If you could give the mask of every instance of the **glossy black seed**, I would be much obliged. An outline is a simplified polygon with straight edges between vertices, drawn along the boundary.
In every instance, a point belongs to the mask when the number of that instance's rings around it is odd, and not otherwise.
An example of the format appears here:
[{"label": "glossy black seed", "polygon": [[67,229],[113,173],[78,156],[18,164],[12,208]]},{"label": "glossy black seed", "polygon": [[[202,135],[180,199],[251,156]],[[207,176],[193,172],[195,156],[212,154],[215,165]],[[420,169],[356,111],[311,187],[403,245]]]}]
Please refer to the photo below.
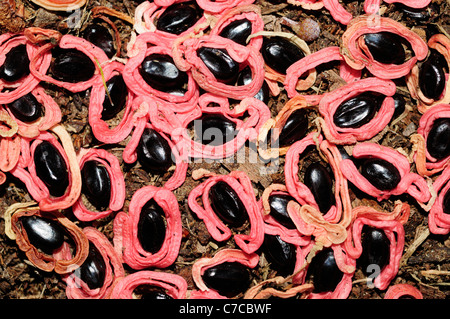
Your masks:
[{"label": "glossy black seed", "polygon": [[137,156],[138,160],[145,170],[156,173],[165,173],[172,164],[172,153],[171,148],[167,140],[157,132],[150,128],[146,128],[143,133],[137,148]]},{"label": "glossy black seed", "polygon": [[127,99],[128,94],[128,90],[126,85],[123,79],[122,75],[116,75],[106,82],[106,86],[108,90],[109,97],[105,90],[105,94],[101,116],[102,120],[108,120],[114,118],[125,106]]},{"label": "glossy black seed", "polygon": [[155,89],[162,91],[165,91],[173,89],[182,88],[188,81],[188,77],[186,73],[181,71],[176,67],[172,58],[168,55],[155,53],[148,56],[144,59],[139,68],[140,74],[146,82],[148,84]]},{"label": "glossy black seed", "polygon": [[342,279],[343,273],[338,267],[335,259],[333,250],[330,248],[326,248],[316,254],[308,267],[307,273],[307,277],[312,276],[313,280],[314,290],[315,293],[328,292],[334,291],[339,283]]},{"label": "glossy black seed", "polygon": [[280,147],[288,146],[301,139],[305,137],[308,129],[308,113],[306,109],[302,108],[296,110],[289,116],[281,130],[278,141]]},{"label": "glossy black seed", "polygon": [[171,296],[164,292],[154,289],[141,294],[141,299],[154,300],[169,300],[173,299]]},{"label": "glossy black seed", "polygon": [[65,161],[57,148],[47,141],[42,141],[36,148],[34,154],[34,160],[37,176],[44,182],[52,196],[59,197],[64,195],[69,184],[68,169]]},{"label": "glossy black seed", "polygon": [[230,39],[237,43],[242,45],[246,45],[247,38],[251,35],[252,31],[252,24],[249,20],[244,18],[244,19],[235,20],[230,23],[224,28],[222,30],[219,35],[226,38]]},{"label": "glossy black seed", "polygon": [[363,160],[361,167],[361,174],[374,186],[380,190],[392,190],[397,186],[401,179],[400,173],[396,167],[391,163],[385,160],[377,158],[368,158]]},{"label": "glossy black seed", "polygon": [[365,225],[362,230],[362,246],[363,250],[358,262],[361,266],[364,273],[368,276],[373,275],[375,271],[381,271],[385,266],[389,264],[390,256],[390,242],[384,231],[380,229],[378,229]]},{"label": "glossy black seed", "polygon": [[444,90],[446,82],[445,73],[444,69],[440,60],[442,56],[439,52],[435,50],[431,50],[430,56],[427,59],[420,67],[419,78],[419,85],[420,89],[424,96],[431,99],[438,100]]},{"label": "glossy black seed", "polygon": [[372,92],[366,92],[341,103],[333,115],[333,121],[336,126],[343,128],[358,128],[371,121],[380,108],[383,101],[384,97]]},{"label": "glossy black seed", "polygon": [[270,264],[270,267],[275,270],[280,274],[278,275],[286,276],[292,274],[294,270],[296,261],[296,249],[295,245],[288,243],[281,239],[279,235],[273,235],[265,234],[263,246],[263,251],[266,257]]},{"label": "glossy black seed", "polygon": [[[242,85],[246,85],[251,83],[252,79],[252,73],[250,67],[246,66],[248,67],[245,68],[239,73],[237,81],[237,85],[241,86]],[[263,83],[261,89],[256,93],[255,98],[262,101],[267,104],[269,102],[270,92],[269,87],[266,81],[263,81]]]},{"label": "glossy black seed", "polygon": [[104,26],[100,24],[91,24],[84,29],[83,37],[87,40],[103,50],[110,59],[116,54],[116,50],[114,46],[114,41],[112,36],[108,29]]},{"label": "glossy black seed", "polygon": [[240,263],[236,262],[225,262],[206,269],[203,274],[202,277],[206,285],[211,289],[216,290],[219,294],[230,298],[246,290],[250,284],[251,278],[250,273],[248,268]]},{"label": "glossy black seed", "polygon": [[365,43],[371,54],[375,60],[381,63],[390,64],[401,64],[405,62],[405,51],[402,44],[404,41],[402,37],[393,33],[387,32],[380,32],[376,33],[364,34],[364,39]]},{"label": "glossy black seed", "polygon": [[304,175],[304,183],[311,191],[320,210],[325,215],[329,210],[335,203],[335,198],[333,190],[333,180],[329,172],[324,166],[317,162],[312,162],[307,168]]},{"label": "glossy black seed", "polygon": [[434,121],[432,126],[428,134],[426,144],[428,153],[433,157],[438,160],[440,160],[450,156],[450,118],[439,118]]},{"label": "glossy black seed", "polygon": [[38,102],[36,98],[32,93],[28,93],[8,105],[8,108],[16,118],[23,122],[29,123],[34,121],[41,117],[43,112],[41,103]]},{"label": "glossy black seed", "polygon": [[164,242],[166,234],[165,215],[163,210],[155,201],[151,200],[142,208],[138,224],[138,231],[137,236],[142,248],[146,251],[154,254],[160,250]]},{"label": "glossy black seed", "polygon": [[96,246],[91,243],[89,245],[89,253],[85,261],[80,267],[79,272],[79,276],[88,286],[91,289],[101,288],[104,284],[106,273],[106,266],[105,261],[103,257],[99,251]]},{"label": "glossy black seed", "polygon": [[444,196],[442,205],[443,211],[445,214],[449,214],[450,216],[450,190],[448,190]]},{"label": "glossy black seed", "polygon": [[53,62],[50,67],[51,73],[56,80],[73,83],[82,82],[91,79],[95,72],[95,65],[87,55],[80,51],[75,49],[63,49],[59,48],[53,50],[52,54],[55,58]]},{"label": "glossy black seed", "polygon": [[89,202],[93,204],[97,209],[102,210],[108,207],[109,205],[111,194],[111,181],[107,168],[97,161],[91,160],[86,162],[85,162],[81,171],[82,179],[82,190],[84,195],[88,198]]},{"label": "glossy black seed", "polygon": [[276,71],[282,74],[286,74],[287,68],[305,56],[304,52],[298,47],[286,38],[280,37],[271,37],[269,38],[264,38],[263,43],[261,50],[265,63],[271,68]]},{"label": "glossy black seed", "polygon": [[22,225],[26,232],[29,241],[32,245],[41,250],[45,253],[51,255],[55,249],[58,249],[63,244],[64,240],[64,230],[59,223],[53,220],[37,216],[24,216],[19,219]]},{"label": "glossy black seed", "polygon": [[209,197],[212,209],[218,216],[220,218],[231,227],[240,227],[248,218],[248,214],[246,210],[244,205],[238,195],[232,187],[228,183],[220,181],[213,185],[210,189],[209,193]]},{"label": "glossy black seed", "polygon": [[226,83],[235,82],[237,78],[239,71],[239,64],[233,60],[225,49],[221,49],[206,47],[202,47],[197,50],[197,55],[211,72],[217,80]]},{"label": "glossy black seed", "polygon": [[406,107],[406,102],[403,96],[397,93],[395,93],[393,97],[394,99],[394,113],[392,118],[394,119],[400,116],[405,111]]},{"label": "glossy black seed", "polygon": [[270,214],[274,218],[278,221],[278,222],[284,226],[289,229],[295,229],[296,227],[289,215],[287,211],[287,206],[290,200],[296,200],[292,196],[285,194],[274,194],[269,196]]},{"label": "glossy black seed", "polygon": [[237,134],[236,129],[236,124],[224,116],[220,114],[206,114],[200,119],[194,121],[194,127],[195,135],[199,141],[203,144],[207,145],[216,146],[221,145],[232,140]]},{"label": "glossy black seed", "polygon": [[11,49],[5,56],[4,64],[0,66],[0,78],[8,82],[16,81],[29,74],[30,72],[29,67],[30,61],[27,53],[25,44],[21,44]]},{"label": "glossy black seed", "polygon": [[195,24],[199,20],[201,15],[199,9],[194,5],[189,5],[189,3],[178,3],[170,6],[160,15],[156,23],[156,28],[159,30],[178,35],[183,32],[187,30]]}]

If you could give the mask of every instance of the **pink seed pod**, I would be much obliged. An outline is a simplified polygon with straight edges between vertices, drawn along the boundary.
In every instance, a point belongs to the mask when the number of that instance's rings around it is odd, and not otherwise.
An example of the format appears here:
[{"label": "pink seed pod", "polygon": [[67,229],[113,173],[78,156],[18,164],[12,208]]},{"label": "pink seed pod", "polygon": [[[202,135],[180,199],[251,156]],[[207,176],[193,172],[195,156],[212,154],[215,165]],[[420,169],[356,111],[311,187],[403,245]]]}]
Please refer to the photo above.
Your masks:
[{"label": "pink seed pod", "polygon": [[6,175],[2,172],[7,172],[12,170],[17,164],[20,158],[21,148],[21,137],[17,134],[18,130],[18,124],[4,108],[0,108],[0,121],[2,128],[0,131],[0,152],[5,155],[0,158],[0,184],[3,184],[6,179]]},{"label": "pink seed pod", "polygon": [[[419,84],[419,68],[417,64],[413,66],[413,67],[410,73],[406,77],[406,83],[411,95],[417,102],[417,108],[420,113],[424,113],[431,108],[437,105],[442,104],[446,104],[450,103],[450,81],[448,80],[449,76],[447,73],[445,76],[445,86],[443,91],[440,97],[436,100],[428,98],[424,95],[420,89]],[[434,34],[428,41],[428,46],[430,49],[434,49],[444,56],[448,67],[450,64],[450,39],[442,34]]]},{"label": "pink seed pod", "polygon": [[146,270],[143,270],[136,272],[117,279],[109,299],[133,299],[133,291],[140,286],[149,286],[158,287],[164,289],[169,296],[175,299],[186,299],[187,289],[187,283],[185,279],[179,275],[168,273]]},{"label": "pink seed pod", "polygon": [[[42,56],[46,56],[50,54],[50,50],[55,47],[52,43],[48,43],[41,46],[35,54],[30,63],[30,73],[40,81],[48,82],[68,90],[74,93],[80,92],[92,87],[93,84],[98,81],[97,77],[101,77],[102,67],[107,63],[108,59],[105,52],[100,48],[91,43],[85,39],[70,35],[63,35],[59,40],[58,44],[59,48],[66,49],[75,49],[85,54],[92,62],[95,68],[95,72],[91,78],[85,81],[74,83],[57,80],[49,75],[46,74],[47,70],[41,70],[40,60]],[[50,29],[48,33],[53,32]]]},{"label": "pink seed pod", "polygon": [[[197,107],[190,112],[174,114],[171,110],[158,105],[150,108],[150,122],[160,131],[170,135],[173,141],[175,141],[177,148],[182,156],[182,160],[186,162],[191,158],[204,158],[219,159],[228,157],[233,155],[244,145],[247,140],[252,141],[257,139],[258,133],[263,125],[270,117],[270,111],[265,103],[255,98],[251,97],[246,98],[232,109],[230,109],[228,98],[208,93],[204,93],[199,99]],[[195,140],[189,135],[188,126],[193,121],[200,121],[204,115],[210,115],[208,114],[221,115],[231,122],[235,123],[235,135],[231,140],[227,141],[220,145],[213,145],[213,143],[205,144]],[[245,121],[241,118],[244,114],[248,115]],[[218,106],[210,106],[211,102]]]},{"label": "pink seed pod", "polygon": [[430,231],[434,234],[448,234],[450,231],[450,214],[446,211],[448,210],[446,198],[450,188],[450,184],[448,182],[450,178],[450,168],[448,165],[442,172],[440,176],[435,180],[433,184],[433,188],[437,193],[437,197],[428,215],[428,222]]},{"label": "pink seed pod", "polygon": [[397,299],[406,298],[419,299],[423,299],[423,296],[421,292],[416,288],[408,284],[395,284],[397,285],[390,286],[386,292],[384,299]]},{"label": "pink seed pod", "polygon": [[198,292],[191,292],[191,298],[225,298],[216,291],[208,287],[203,280],[202,276],[207,269],[226,262],[237,262],[252,269],[258,264],[259,256],[254,253],[248,254],[238,249],[222,249],[215,254],[213,258],[204,257],[199,259],[193,264],[192,271],[192,275],[195,285],[201,290]]},{"label": "pink seed pod", "polygon": [[[61,209],[65,209],[72,206],[79,198],[81,191],[81,175],[80,170],[71,138],[63,126],[57,124],[48,131],[41,132],[35,139],[23,138],[21,144],[21,153],[18,164],[11,170],[12,174],[24,182],[30,194],[39,204],[41,211],[51,211]],[[61,155],[65,162],[68,169],[68,185],[64,194],[58,198],[51,195],[48,188],[41,179],[37,175],[33,156],[36,148],[42,141],[47,141],[55,147]]]},{"label": "pink seed pod", "polygon": [[[294,223],[296,219],[303,230],[305,235],[310,235],[311,230],[318,231],[326,225],[341,233],[336,238],[334,233],[332,241],[334,242],[343,236],[341,228],[347,226],[351,218],[350,212],[351,208],[347,182],[346,178],[342,175],[340,165],[343,161],[339,151],[336,146],[323,139],[322,136],[313,132],[291,146],[286,155],[285,168],[285,173],[286,187],[288,191],[297,201],[296,210],[300,215],[295,214]],[[318,205],[310,189],[304,184],[300,180],[298,175],[300,155],[311,145],[318,145],[320,151],[324,153],[333,172],[335,183],[335,204],[331,206],[328,212],[324,212],[323,217],[319,210]],[[325,230],[325,236],[329,239],[324,239],[328,247],[330,240],[329,235]],[[310,221],[305,224],[305,217]],[[318,222],[318,224],[314,228],[313,224]],[[311,225],[306,225],[310,223],[314,223]],[[337,223],[341,225],[333,225]]]},{"label": "pink seed pod", "polygon": [[[179,252],[182,234],[181,216],[177,199],[171,191],[164,188],[160,188],[153,186],[146,186],[135,192],[130,202],[128,214],[124,212],[119,212],[114,219],[114,246],[118,254],[122,256],[124,262],[134,269],[139,270],[150,267],[165,268],[173,264],[177,257]],[[166,224],[164,241],[158,252],[154,253],[144,250],[138,238],[138,225],[142,209],[150,200],[154,200],[159,207],[163,210]]]},{"label": "pink seed pod", "polygon": [[182,36],[193,33],[197,33],[202,31],[210,25],[204,15],[192,26],[185,31],[178,35],[159,30],[156,27],[157,20],[170,5],[190,1],[188,0],[161,0],[152,2],[148,1],[144,1],[136,7],[134,18],[134,30],[139,34],[150,32],[157,34],[160,39],[166,43],[170,43],[180,36]]},{"label": "pink seed pod", "polygon": [[[352,278],[354,274],[356,265],[356,261],[347,254],[342,244],[336,245],[332,244],[329,248],[333,251],[335,261],[338,268],[343,274],[341,279],[333,291],[312,292],[308,295],[307,299],[346,299],[350,293],[352,288]],[[313,240],[309,245],[303,248],[303,256],[304,256],[299,265],[301,269],[297,275],[298,280],[298,284],[303,285],[306,283],[308,269],[315,257],[321,250]]]},{"label": "pink seed pod", "polygon": [[[246,19],[251,22],[252,34],[258,32],[263,31],[264,27],[264,21],[262,20],[261,11],[260,7],[255,5],[249,4],[251,5],[241,5],[225,10],[219,15],[216,23],[209,33],[212,35],[220,35],[223,29],[227,27],[231,23],[242,19]],[[256,37],[250,39],[247,45],[253,46],[257,50],[261,49],[262,41],[262,37]]]},{"label": "pink seed pod", "polygon": [[[201,183],[190,192],[188,198],[188,204],[191,209],[205,224],[209,232],[214,239],[218,241],[227,241],[232,235],[232,231],[222,220],[216,213],[211,206],[210,193],[210,189],[219,182],[223,182],[233,189],[244,206],[247,213],[250,225],[250,230],[248,234],[238,234],[234,235],[234,239],[238,247],[242,249],[245,253],[250,254],[259,249],[264,239],[264,228],[262,215],[255,197],[251,181],[245,173],[240,171],[234,171],[227,175],[216,175],[212,173],[206,176],[210,176],[207,180]],[[201,198],[201,205],[197,200]],[[204,176],[195,176],[196,179]]]},{"label": "pink seed pod", "polygon": [[[374,286],[381,290],[385,290],[396,275],[399,268],[404,246],[404,234],[403,223],[394,219],[390,220],[386,218],[380,219],[377,217],[382,214],[372,215],[368,212],[366,212],[364,217],[357,217],[348,229],[348,236],[345,245],[346,250],[350,257],[357,259],[363,254],[362,237],[362,229],[365,224],[376,229],[383,231],[390,243],[389,254],[389,262],[380,269],[380,265],[373,265],[374,269],[369,269],[370,265],[367,270],[369,272],[374,271],[374,277],[370,276]],[[360,213],[365,210],[363,206],[357,207],[357,208]],[[409,215],[409,205],[407,211],[408,209],[407,218]],[[374,209],[368,208],[369,211]],[[362,271],[366,272],[366,268]]]},{"label": "pink seed pod", "polygon": [[[105,299],[109,297],[114,286],[115,281],[125,276],[125,273],[121,259],[108,239],[105,235],[93,227],[84,227],[83,232],[89,241],[89,245],[94,245],[94,246],[100,254],[105,264],[105,276],[103,285],[99,288],[90,289],[87,283],[82,280],[79,275],[79,268],[74,271],[74,272],[62,275],[62,279],[67,283],[66,294],[68,299]],[[72,254],[69,249],[65,249],[65,251],[60,253],[65,255],[65,258],[70,259]]]},{"label": "pink seed pod", "polygon": [[[336,144],[353,144],[359,141],[367,140],[373,137],[382,131],[387,125],[393,116],[394,110],[394,101],[392,97],[396,91],[396,87],[393,81],[371,77],[350,83],[328,93],[325,93],[319,103],[319,111],[323,118],[319,120],[327,140]],[[333,118],[336,111],[340,105],[351,98],[356,97],[360,94],[368,91],[377,92],[386,96],[383,101],[380,108],[375,116],[367,123],[357,128],[347,127],[338,127],[334,122]]]},{"label": "pink seed pod", "polygon": [[17,122],[18,126],[18,134],[24,137],[31,138],[38,136],[42,132],[48,130],[55,125],[61,122],[61,110],[59,106],[53,99],[50,95],[46,94],[44,88],[38,85],[30,93],[36,98],[37,102],[41,104],[43,108],[44,115],[39,118],[31,123],[23,122],[16,118],[12,112],[7,108],[8,112],[13,119]]},{"label": "pink seed pod", "polygon": [[360,173],[358,169],[351,159],[345,159],[341,161],[340,168],[343,175],[352,183],[362,191],[376,198],[380,201],[388,198],[392,195],[398,195],[407,193],[421,203],[424,203],[431,199],[431,194],[425,179],[418,174],[410,172],[410,164],[407,158],[394,149],[374,143],[365,142],[356,145],[353,150],[352,156],[356,158],[372,158],[385,160],[393,165],[398,172],[399,176],[399,181],[393,189],[381,190],[376,187]]},{"label": "pink seed pod", "polygon": [[[39,84],[40,80],[31,73],[15,81],[11,82],[5,81],[4,79],[0,79],[0,104],[8,104],[29,93]],[[29,60],[33,60],[35,56],[39,51],[39,46],[31,43],[25,35],[18,35],[18,36],[8,33],[6,33],[0,36],[0,65],[3,65],[7,55],[11,50],[19,45],[26,45],[26,49]],[[46,72],[51,62],[51,55],[48,53],[35,58],[40,72]]]},{"label": "pink seed pod", "polygon": [[[366,68],[375,76],[384,79],[395,79],[407,75],[414,66],[416,62],[426,58],[428,51],[428,46],[417,34],[410,30],[400,23],[388,18],[375,15],[363,15],[355,18],[350,22],[347,29],[342,36],[341,52],[349,66],[355,69],[360,70]],[[377,33],[380,32],[388,32],[393,33],[405,39],[411,46],[414,52],[414,56],[401,64],[387,64],[376,61],[372,56],[367,47],[364,41],[364,34]]]},{"label": "pink seed pod", "polygon": [[171,102],[165,104],[177,112],[187,112],[193,109],[196,105],[199,94],[198,86],[191,72],[187,71],[186,74],[188,79],[187,90],[182,96],[178,95],[156,89],[148,84],[141,75],[139,70],[142,63],[146,57],[155,54],[160,54],[175,58],[172,52],[171,44],[161,39],[161,35],[156,32],[146,32],[136,37],[135,41],[128,54],[132,53],[123,70],[123,77],[127,86],[135,95],[140,96],[142,95],[149,96],[157,102]]},{"label": "pink seed pod", "polygon": [[[164,188],[171,190],[174,190],[184,183],[186,176],[188,166],[188,162],[185,158],[185,155],[182,153],[183,149],[180,149],[178,144],[176,144],[172,136],[164,130],[161,130],[148,122],[148,115],[141,116],[135,122],[135,127],[131,139],[128,143],[122,155],[124,162],[131,164],[137,162],[137,149],[141,138],[146,128],[154,129],[159,134],[167,141],[171,149],[172,157],[171,157],[175,165],[175,170],[170,178],[164,183]],[[145,101],[142,103],[148,106]]]},{"label": "pink seed pod", "polygon": [[106,217],[114,211],[119,211],[122,207],[124,203],[126,195],[124,177],[120,167],[120,164],[116,156],[115,156],[103,149],[81,149],[78,155],[80,169],[83,169],[84,164],[88,161],[97,161],[105,167],[109,176],[111,188],[111,196],[108,209],[100,212],[89,210],[84,204],[81,196],[74,204],[72,208],[74,214],[80,221],[90,221]]},{"label": "pink seed pod", "polygon": [[[65,217],[58,210],[44,212],[37,206],[35,202],[30,202],[26,203],[16,203],[9,206],[4,215],[5,223],[5,233],[10,239],[15,240],[20,250],[24,252],[31,263],[38,268],[44,271],[49,272],[54,271],[59,274],[66,274],[71,273],[81,265],[88,256],[89,244],[88,240],[81,228]],[[60,247],[56,247],[51,253],[43,251],[32,244],[22,223],[21,218],[26,217],[31,217],[34,216],[50,220],[59,226],[72,240],[73,245],[64,240]],[[73,249],[75,255],[66,258],[62,252]]]},{"label": "pink seed pod", "polygon": [[[210,93],[229,98],[239,100],[254,96],[260,89],[264,80],[264,71],[261,67],[264,63],[262,56],[256,48],[252,46],[243,46],[229,39],[216,35],[205,35],[200,37],[180,37],[175,40],[172,49],[174,62],[178,68],[183,71],[192,73],[193,78],[200,87]],[[252,75],[252,81],[248,84],[236,86],[232,83],[228,84],[222,82],[217,79],[198,55],[197,50],[206,47],[212,49],[224,49],[233,61],[239,64],[239,71],[249,65]]]},{"label": "pink seed pod", "polygon": [[138,111],[133,108],[135,95],[129,90],[124,111],[121,120],[115,127],[111,127],[109,123],[102,119],[103,104],[107,98],[105,87],[106,82],[115,76],[121,75],[125,66],[118,62],[111,62],[102,67],[103,76],[97,78],[97,82],[93,83],[90,96],[89,111],[89,123],[92,129],[94,136],[100,141],[107,143],[118,143],[125,139],[132,131],[135,114]]},{"label": "pink seed pod", "polygon": [[443,170],[448,164],[450,160],[450,156],[439,159],[432,157],[427,149],[427,144],[428,136],[432,128],[435,121],[440,119],[449,118],[450,116],[450,104],[438,104],[429,109],[421,116],[417,133],[411,136],[411,140],[415,145],[416,152],[414,157],[418,173],[423,176],[431,176]]}]

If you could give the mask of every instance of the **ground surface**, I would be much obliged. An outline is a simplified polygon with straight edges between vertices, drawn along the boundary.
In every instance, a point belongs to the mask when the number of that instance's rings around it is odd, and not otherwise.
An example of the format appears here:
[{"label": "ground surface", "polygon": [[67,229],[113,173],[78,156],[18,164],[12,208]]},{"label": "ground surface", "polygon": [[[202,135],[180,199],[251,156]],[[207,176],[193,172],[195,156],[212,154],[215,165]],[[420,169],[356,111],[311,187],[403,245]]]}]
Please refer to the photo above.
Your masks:
[{"label": "ground surface", "polygon": [[[3,214],[6,208],[13,203],[31,200],[23,184],[8,174],[8,179],[0,188],[0,298],[65,298],[65,284],[57,274],[42,272],[31,265],[15,243],[5,236]],[[217,249],[225,246],[234,247],[234,242],[220,243],[214,242],[202,222],[195,218],[187,206],[187,194],[199,183],[190,177],[192,171],[197,168],[206,168],[224,174],[237,169],[246,171],[254,183],[254,187],[260,195],[266,186],[274,182],[283,183],[284,179],[282,164],[275,174],[260,176],[254,166],[243,163],[203,163],[190,164],[186,182],[175,192],[181,208],[184,234],[178,259],[167,271],[179,274],[186,278],[190,289],[195,288],[190,274],[191,266],[196,259],[203,256],[212,256]],[[448,236],[429,235],[401,268],[392,283],[408,283],[418,288],[426,299],[445,299],[450,297],[450,241]],[[335,22],[329,14],[323,10],[317,12],[301,10],[282,1],[267,2],[262,0],[256,1],[261,7],[268,29],[272,29],[279,17],[286,16],[297,21],[308,16],[320,23],[321,31],[320,38],[309,43],[312,53],[323,47],[338,44],[345,27]],[[76,148],[94,146],[99,144],[93,137],[87,119],[89,91],[77,94],[69,94],[52,87],[46,87],[63,110],[63,123],[71,134]],[[18,31],[24,26],[36,26],[57,29],[64,33],[76,34],[80,30],[68,28],[69,14],[61,15],[48,12],[25,0],[24,5],[27,19],[21,19],[5,9],[0,12],[3,16],[0,32]],[[431,16],[423,21],[409,18],[397,5],[382,4],[382,9],[385,16],[401,21],[419,33],[432,25],[441,27],[445,32],[450,33],[449,3],[444,1],[434,1],[428,12]],[[383,136],[380,143],[397,147],[402,147],[409,153],[411,146],[408,137],[415,132],[420,117],[415,108],[415,103],[410,99],[404,84],[400,79],[397,84],[407,100],[409,111],[406,117]],[[124,207],[126,212],[132,194],[144,185],[161,185],[167,176],[150,176],[138,165],[123,165],[126,180],[128,197]],[[417,237],[427,229],[427,214],[407,196],[401,199],[411,202],[411,215],[405,227],[405,251],[409,248]],[[376,299],[383,298],[385,291],[369,289],[365,283],[358,281],[364,277],[359,269],[353,278],[354,282],[349,299]],[[99,5],[107,5],[132,16],[137,3],[133,1],[88,1],[88,5],[82,12],[82,22],[90,21],[90,8]],[[259,266],[252,271],[255,282],[276,275],[262,258]],[[131,30],[131,26],[125,22],[113,18],[122,36],[122,49],[124,54]],[[92,224],[112,238],[113,215]],[[269,106],[275,115],[288,99],[283,91],[278,97],[271,99]],[[354,16],[363,13],[363,2],[345,0],[344,5]],[[326,92],[329,78],[333,74],[328,72],[320,76],[315,86]],[[108,148],[112,152],[122,161],[121,154],[128,140]],[[353,196],[353,200],[380,207],[373,199]],[[392,203],[387,200],[384,207],[389,207]],[[434,276],[426,271],[438,271]],[[131,268],[126,268],[127,272],[133,272]],[[285,31],[292,32],[288,27]]]}]

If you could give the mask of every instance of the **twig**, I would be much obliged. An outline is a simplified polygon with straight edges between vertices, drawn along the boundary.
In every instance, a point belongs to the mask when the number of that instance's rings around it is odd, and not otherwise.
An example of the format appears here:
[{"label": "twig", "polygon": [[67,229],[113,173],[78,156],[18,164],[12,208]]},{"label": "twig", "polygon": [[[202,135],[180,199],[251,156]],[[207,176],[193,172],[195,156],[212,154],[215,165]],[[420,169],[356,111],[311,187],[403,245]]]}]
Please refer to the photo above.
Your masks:
[{"label": "twig", "polygon": [[426,226],[422,226],[423,231],[418,228],[418,233],[416,233],[416,237],[414,241],[408,248],[402,258],[400,263],[401,267],[406,265],[408,260],[416,250],[427,238],[430,234],[429,228]]}]

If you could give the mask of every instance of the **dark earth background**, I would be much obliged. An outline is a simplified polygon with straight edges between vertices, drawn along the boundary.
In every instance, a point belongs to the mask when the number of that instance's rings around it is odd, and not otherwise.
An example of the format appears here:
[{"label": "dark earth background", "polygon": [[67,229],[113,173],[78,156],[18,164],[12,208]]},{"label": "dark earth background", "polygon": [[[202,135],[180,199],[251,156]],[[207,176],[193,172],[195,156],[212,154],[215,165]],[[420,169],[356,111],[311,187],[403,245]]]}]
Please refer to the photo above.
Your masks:
[{"label": "dark earth background", "polygon": [[[47,273],[39,270],[30,264],[24,254],[4,233],[3,214],[7,207],[16,202],[32,201],[23,183],[8,174],[7,180],[0,188],[0,298],[5,299],[31,298],[36,299],[64,299],[66,285],[56,273]],[[275,174],[260,176],[257,165],[244,163],[203,162],[190,165],[185,183],[175,191],[182,212],[183,236],[179,256],[175,263],[165,271],[179,274],[187,280],[190,289],[196,289],[191,277],[191,266],[200,257],[213,256],[216,250],[225,247],[234,247],[234,242],[218,243],[211,238],[202,222],[195,218],[187,206],[187,195],[199,182],[190,177],[193,169],[206,168],[225,175],[233,170],[243,170],[248,174],[259,196],[270,183],[284,183],[283,165]],[[439,236],[430,234],[416,249],[409,250],[412,254],[401,266],[391,284],[408,283],[419,289],[426,299],[448,299],[450,295],[450,236]],[[71,15],[66,13],[49,12],[28,1],[18,1],[16,6],[25,5],[25,19],[16,15],[7,6],[8,1],[0,1],[0,33],[20,31],[24,26],[35,26],[54,29],[78,36],[92,19],[90,10],[96,6],[108,6],[132,16],[138,3],[130,0],[118,1],[89,1],[81,12],[81,29],[69,28]],[[307,11],[281,1],[256,0],[256,4],[261,6],[267,31],[277,28],[279,19],[285,16],[297,21],[309,17],[319,22],[321,30],[319,38],[308,43],[312,53],[328,46],[339,45],[340,38],[346,27],[336,22],[326,10]],[[101,145],[92,135],[88,120],[89,91],[75,94],[47,85],[47,91],[61,107],[63,114],[63,124],[72,136],[76,150]],[[383,15],[401,22],[424,37],[426,28],[435,28],[450,35],[450,1],[434,0],[430,6],[422,12],[422,19],[413,18],[401,5],[382,3]],[[396,81],[398,92],[406,98],[408,114],[401,122],[391,126],[378,143],[396,148],[401,147],[409,154],[412,146],[408,137],[416,131],[420,115],[410,97],[403,79]],[[122,165],[128,194],[123,210],[127,212],[130,198],[136,190],[147,185],[161,186],[171,173],[161,176],[152,176],[145,172],[139,164],[125,166],[122,160],[122,152],[130,137],[119,144],[103,146],[117,156]],[[411,215],[405,226],[405,253],[428,228],[427,213],[407,195],[399,198],[411,204]],[[357,270],[353,278],[354,284],[348,299],[381,299],[386,292],[368,288],[361,270]],[[336,71],[332,68],[319,73],[315,86],[323,94],[336,80]],[[254,283],[276,276],[265,259],[261,258],[259,265],[252,270]],[[112,240],[113,220],[115,213],[108,217],[91,223],[77,222],[82,227],[89,225],[95,226]],[[133,28],[129,23],[112,17],[122,37],[122,57],[126,57],[126,46]],[[379,203],[358,193],[358,198],[352,193],[354,204],[370,205],[380,209],[390,209],[393,203],[389,200]],[[343,4],[354,16],[364,14],[362,1],[343,0]],[[274,116],[281,109],[287,100],[286,94],[282,92],[279,96],[271,99],[269,105]],[[76,220],[69,209],[65,213],[71,220]],[[282,31],[293,32],[289,27],[282,26]],[[127,272],[134,272],[128,266],[124,265]]]}]

